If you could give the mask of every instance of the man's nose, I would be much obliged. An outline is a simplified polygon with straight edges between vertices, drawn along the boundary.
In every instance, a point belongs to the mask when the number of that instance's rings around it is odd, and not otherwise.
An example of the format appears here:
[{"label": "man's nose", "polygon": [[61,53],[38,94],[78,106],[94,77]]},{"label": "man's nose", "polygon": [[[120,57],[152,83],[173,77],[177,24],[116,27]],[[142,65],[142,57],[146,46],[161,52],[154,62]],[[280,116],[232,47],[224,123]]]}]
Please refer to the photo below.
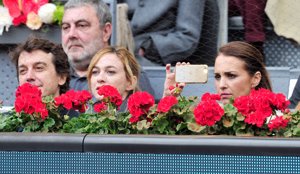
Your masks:
[{"label": "man's nose", "polygon": [[74,26],[70,26],[68,34],[69,38],[77,38],[78,37],[78,33],[76,27]]},{"label": "man's nose", "polygon": [[35,74],[33,70],[31,69],[30,68],[27,72],[26,77],[26,82],[29,82],[30,83],[35,81]]}]

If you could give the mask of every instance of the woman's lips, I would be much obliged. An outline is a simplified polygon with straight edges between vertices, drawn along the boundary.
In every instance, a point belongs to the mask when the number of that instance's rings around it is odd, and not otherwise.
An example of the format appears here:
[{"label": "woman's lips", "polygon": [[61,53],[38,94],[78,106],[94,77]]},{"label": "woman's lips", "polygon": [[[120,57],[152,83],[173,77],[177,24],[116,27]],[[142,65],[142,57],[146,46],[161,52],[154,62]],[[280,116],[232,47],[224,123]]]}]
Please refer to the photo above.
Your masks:
[{"label": "woman's lips", "polygon": [[228,99],[232,97],[232,94],[228,93],[221,93],[221,95],[220,95],[222,99]]}]

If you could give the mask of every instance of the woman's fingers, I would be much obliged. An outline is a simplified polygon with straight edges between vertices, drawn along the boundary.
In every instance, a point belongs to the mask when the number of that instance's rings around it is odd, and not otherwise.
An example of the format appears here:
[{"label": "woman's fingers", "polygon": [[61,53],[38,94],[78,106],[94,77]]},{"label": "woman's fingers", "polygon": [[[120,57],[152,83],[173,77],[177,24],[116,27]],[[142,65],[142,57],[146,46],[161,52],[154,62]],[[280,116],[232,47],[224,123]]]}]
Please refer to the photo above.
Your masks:
[{"label": "woman's fingers", "polygon": [[171,72],[171,64],[167,64],[166,67],[166,74],[170,74]]}]

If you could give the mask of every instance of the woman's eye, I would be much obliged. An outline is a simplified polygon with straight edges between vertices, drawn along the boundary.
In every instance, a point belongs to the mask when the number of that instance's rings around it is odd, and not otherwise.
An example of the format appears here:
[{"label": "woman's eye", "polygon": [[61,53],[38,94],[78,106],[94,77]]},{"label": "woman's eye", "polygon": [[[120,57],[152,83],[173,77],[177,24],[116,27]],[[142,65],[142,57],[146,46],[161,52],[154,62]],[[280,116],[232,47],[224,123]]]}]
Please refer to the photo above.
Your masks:
[{"label": "woman's eye", "polygon": [[218,80],[219,80],[221,76],[219,75],[215,75],[215,79]]},{"label": "woman's eye", "polygon": [[228,74],[228,76],[227,74],[228,78],[232,79],[236,77],[236,75],[234,74]]},{"label": "woman's eye", "polygon": [[93,70],[92,73],[94,75],[96,75],[100,72],[97,70]]},{"label": "woman's eye", "polygon": [[115,71],[107,71],[107,74],[112,75],[116,73]]}]

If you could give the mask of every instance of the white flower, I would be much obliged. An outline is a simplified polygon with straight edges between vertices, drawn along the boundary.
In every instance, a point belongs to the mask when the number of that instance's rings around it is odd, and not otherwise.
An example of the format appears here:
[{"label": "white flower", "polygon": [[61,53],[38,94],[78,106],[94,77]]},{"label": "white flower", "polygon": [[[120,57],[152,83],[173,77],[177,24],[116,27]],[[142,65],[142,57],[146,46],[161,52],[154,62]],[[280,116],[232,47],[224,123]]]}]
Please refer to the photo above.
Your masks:
[{"label": "white flower", "polygon": [[42,26],[42,22],[40,17],[35,13],[34,12],[30,12],[27,16],[26,26],[31,29],[33,30],[37,30]]},{"label": "white flower", "polygon": [[48,3],[43,5],[39,8],[38,13],[38,15],[41,19],[43,23],[49,24],[53,23],[53,15],[56,9],[56,5],[52,3]]},{"label": "white flower", "polygon": [[0,6],[0,34],[1,36],[4,30],[4,27],[6,32],[10,29],[9,28],[12,24],[12,19],[7,8],[2,6]]}]

